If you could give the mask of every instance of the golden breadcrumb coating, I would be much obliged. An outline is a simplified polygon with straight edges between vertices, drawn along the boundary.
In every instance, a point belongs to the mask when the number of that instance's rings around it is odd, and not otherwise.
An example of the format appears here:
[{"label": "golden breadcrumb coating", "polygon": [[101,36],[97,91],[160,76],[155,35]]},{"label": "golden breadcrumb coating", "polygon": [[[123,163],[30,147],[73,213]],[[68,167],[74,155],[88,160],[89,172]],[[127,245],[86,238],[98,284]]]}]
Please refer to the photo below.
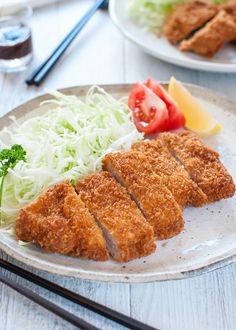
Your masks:
[{"label": "golden breadcrumb coating", "polygon": [[192,51],[198,54],[203,56],[210,57],[214,56],[216,52],[217,52],[228,42],[233,41],[236,37],[236,21],[233,15],[229,14],[224,10],[221,10],[210,22],[205,25],[202,29],[195,33],[193,37],[187,40],[182,41],[179,48],[182,51]]},{"label": "golden breadcrumb coating", "polygon": [[110,173],[106,172],[102,172],[89,175],[82,181],[78,180],[76,184],[76,190],[88,209],[92,213],[102,229],[107,242],[107,246],[110,253],[115,260],[119,262],[126,262],[136,258],[149,255],[155,251],[154,233],[152,228],[145,219],[136,205],[130,198],[125,188],[118,183]]},{"label": "golden breadcrumb coating", "polygon": [[104,169],[111,172],[121,184],[125,186],[142,211],[148,222],[153,226],[155,235],[159,239],[166,239],[178,234],[183,227],[184,223],[181,209],[180,208],[170,191],[163,185],[160,177],[153,172],[148,157],[139,152],[131,151],[129,152],[119,152],[106,155],[103,161]]},{"label": "golden breadcrumb coating", "polygon": [[183,208],[189,205],[192,205],[196,207],[201,206],[207,202],[207,196],[203,192],[191,178],[180,163],[175,160],[167,149],[160,140],[148,140],[150,141],[138,142],[132,145],[132,149],[143,153],[149,156],[150,163],[154,172],[160,176],[164,185],[168,188],[179,205]]},{"label": "golden breadcrumb coating", "polygon": [[232,15],[235,20],[236,20],[236,1],[234,0],[229,2],[228,2],[222,5],[221,8],[225,10],[227,13]]},{"label": "golden breadcrumb coating", "polygon": [[216,15],[218,10],[217,6],[211,4],[204,1],[194,1],[189,3],[180,5],[176,7],[176,8],[168,18],[164,26],[164,34],[169,41],[173,44],[176,44],[181,41],[187,37],[193,32],[199,28],[200,28],[208,21]]},{"label": "golden breadcrumb coating", "polygon": [[235,193],[235,186],[232,178],[219,159],[219,154],[205,145],[201,139],[194,134],[188,131],[185,131],[177,134],[165,133],[160,134],[159,136],[169,149],[180,161],[188,171],[191,177],[198,185],[208,197],[208,202],[215,202],[225,198],[232,197]]},{"label": "golden breadcrumb coating", "polygon": [[108,253],[106,247],[106,243],[101,230],[97,225],[93,217],[86,208],[84,204],[68,181],[56,185],[49,189],[44,193],[39,196],[37,200],[21,210],[15,226],[15,232],[17,239],[25,241],[31,241],[38,244],[47,251],[54,252],[82,257],[99,261],[104,261],[108,259]]}]

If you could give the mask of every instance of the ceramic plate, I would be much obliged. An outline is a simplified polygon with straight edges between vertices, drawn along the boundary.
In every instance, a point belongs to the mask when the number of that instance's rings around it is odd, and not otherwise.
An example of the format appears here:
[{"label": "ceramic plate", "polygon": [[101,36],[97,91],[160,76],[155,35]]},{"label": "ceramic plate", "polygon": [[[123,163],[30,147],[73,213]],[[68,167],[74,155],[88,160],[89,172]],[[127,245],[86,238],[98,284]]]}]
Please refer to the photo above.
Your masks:
[{"label": "ceramic plate", "polygon": [[18,8],[18,6],[27,5],[28,5],[32,7],[37,7],[42,6],[46,4],[54,3],[57,1],[53,0],[6,0],[0,0],[0,5],[1,9],[4,8]]},{"label": "ceramic plate", "polygon": [[[202,208],[188,208],[183,212],[186,223],[184,231],[179,235],[169,240],[157,242],[157,249],[156,254],[124,264],[117,263],[113,261],[103,262],[98,262],[83,260],[76,258],[47,253],[35,245],[20,246],[15,239],[4,231],[0,231],[0,248],[14,258],[26,264],[36,268],[60,275],[66,275],[84,279],[117,282],[146,282],[173,279],[179,279],[199,274],[232,263],[236,258],[236,196]],[[236,104],[213,92],[193,85],[186,85],[189,89],[223,125],[223,131],[214,137],[207,139],[206,143],[215,149],[219,151],[222,161],[233,176],[236,183],[236,153],[235,149],[236,133]],[[48,110],[47,106],[39,108],[39,104],[49,96],[45,95],[27,102],[0,119],[0,127],[12,125],[8,115],[14,115],[21,123],[27,118],[35,116]],[[104,87],[107,91],[117,97],[128,95],[131,85],[110,85]],[[90,86],[68,88],[61,91],[67,94],[73,94],[83,97]]]},{"label": "ceramic plate", "polygon": [[141,27],[132,22],[128,16],[127,9],[130,0],[110,0],[110,16],[115,24],[126,37],[136,44],[146,52],[155,57],[167,62],[192,69],[217,72],[227,72],[231,73],[236,72],[236,45],[227,45],[211,59],[204,58],[189,52],[181,52],[169,43],[167,39],[163,37],[158,37],[154,34],[145,30]]}]

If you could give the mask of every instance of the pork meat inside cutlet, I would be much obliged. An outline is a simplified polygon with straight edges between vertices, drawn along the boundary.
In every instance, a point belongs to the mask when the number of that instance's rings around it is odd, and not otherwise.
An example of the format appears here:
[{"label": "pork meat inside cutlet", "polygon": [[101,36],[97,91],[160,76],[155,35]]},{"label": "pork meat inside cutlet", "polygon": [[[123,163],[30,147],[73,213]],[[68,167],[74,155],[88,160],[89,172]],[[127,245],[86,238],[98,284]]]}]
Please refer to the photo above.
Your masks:
[{"label": "pork meat inside cutlet", "polygon": [[176,235],[180,232],[184,225],[182,211],[167,187],[163,185],[161,178],[153,172],[148,156],[136,151],[131,151],[127,152],[119,152],[106,155],[103,161],[104,169],[112,173],[115,177],[128,191],[143,213],[148,222],[153,226],[155,235],[159,239],[166,239]]},{"label": "pork meat inside cutlet", "polygon": [[30,241],[36,243],[49,252],[57,252],[62,254],[78,256],[99,261],[104,261],[108,259],[108,253],[106,247],[106,243],[101,230],[97,225],[93,217],[86,208],[84,204],[68,181],[56,185],[49,189],[38,197],[36,201],[22,209],[16,222],[15,231],[17,239],[25,241]]},{"label": "pork meat inside cutlet", "polygon": [[143,153],[149,156],[149,160],[152,167],[153,171],[161,177],[163,183],[170,191],[177,202],[181,208],[191,205],[197,207],[207,203],[207,196],[203,192],[197,185],[190,177],[181,164],[175,160],[168,150],[163,144],[160,140],[154,140],[150,141],[138,142],[133,144],[132,149]]},{"label": "pork meat inside cutlet", "polygon": [[136,258],[149,255],[155,251],[155,246],[153,228],[149,225],[136,205],[130,198],[125,188],[120,185],[110,173],[106,172],[92,174],[81,181],[79,179],[76,184],[76,189],[82,199],[89,210],[94,216],[102,230],[107,242],[108,249],[112,257],[119,262],[126,262]]},{"label": "pork meat inside cutlet", "polygon": [[235,192],[235,186],[232,178],[219,159],[219,154],[205,145],[201,139],[191,132],[185,131],[177,134],[165,133],[160,134],[160,137],[168,147],[171,152],[184,166],[189,173],[191,177],[198,185],[208,197],[208,202],[215,202],[225,198],[228,198],[233,196]]},{"label": "pork meat inside cutlet", "polygon": [[226,43],[231,41],[236,38],[236,21],[232,15],[227,13],[225,10],[221,10],[215,17],[200,30],[194,34],[194,36],[188,40],[182,41],[179,48],[182,51],[191,51],[203,56],[210,57],[214,56],[216,52],[220,50]]},{"label": "pork meat inside cutlet", "polygon": [[180,5],[174,10],[167,20],[164,26],[164,34],[169,41],[173,44],[176,44],[188,37],[191,33],[200,28],[208,21],[214,17],[217,13],[218,9],[215,5],[207,3],[203,1],[194,1],[189,3]]}]

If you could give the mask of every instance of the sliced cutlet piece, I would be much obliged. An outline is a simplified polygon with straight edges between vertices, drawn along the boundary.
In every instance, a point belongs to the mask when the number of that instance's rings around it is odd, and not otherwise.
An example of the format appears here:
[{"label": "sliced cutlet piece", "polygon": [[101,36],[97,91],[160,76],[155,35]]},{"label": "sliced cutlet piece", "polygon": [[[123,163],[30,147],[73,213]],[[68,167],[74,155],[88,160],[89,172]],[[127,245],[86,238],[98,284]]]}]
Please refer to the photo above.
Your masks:
[{"label": "sliced cutlet piece", "polygon": [[233,15],[235,20],[236,20],[236,0],[235,0],[228,2],[222,5],[221,8],[227,12],[229,14]]},{"label": "sliced cutlet piece", "polygon": [[179,48],[182,51],[191,51],[203,56],[211,57],[225,45],[225,43],[232,41],[236,38],[236,21],[232,15],[227,13],[225,10],[221,10],[215,17],[200,30],[194,34],[194,36],[188,40],[182,41]]},{"label": "sliced cutlet piece", "polygon": [[15,226],[15,233],[18,240],[29,241],[37,244],[49,252],[56,252],[68,255],[78,256],[99,261],[104,261],[108,259],[108,252],[106,248],[106,242],[101,231],[93,217],[86,208],[85,205],[68,181],[56,185],[52,187],[38,197],[36,201],[25,207],[21,210]]},{"label": "sliced cutlet piece", "polygon": [[219,159],[219,154],[205,145],[201,139],[194,134],[188,131],[175,134],[167,133],[163,133],[159,135],[171,152],[184,166],[189,173],[191,177],[198,185],[208,197],[208,202],[215,202],[225,198],[228,198],[233,196],[235,192],[235,186],[232,178]]},{"label": "sliced cutlet piece", "polygon": [[[229,14],[231,15],[235,22],[236,22],[236,0],[234,0],[227,3],[226,3],[220,7],[223,9]],[[235,46],[236,42],[236,35],[235,37],[232,41],[232,42]]]},{"label": "sliced cutlet piece", "polygon": [[110,173],[106,172],[91,174],[82,181],[78,180],[76,184],[76,189],[79,195],[95,218],[102,230],[107,242],[107,247],[112,257],[119,262],[126,262],[136,258],[149,255],[155,251],[155,246],[153,228],[149,225],[136,205],[130,198],[125,188],[120,185]]},{"label": "sliced cutlet piece", "polygon": [[180,206],[182,208],[191,205],[198,207],[203,205],[207,203],[207,196],[203,192],[197,185],[190,177],[181,164],[175,160],[168,150],[160,140],[150,140],[148,141],[138,142],[132,145],[132,149],[143,153],[149,156],[149,160],[153,170],[156,174],[160,176],[164,185],[169,189],[173,196]]},{"label": "sliced cutlet piece", "polygon": [[193,32],[202,27],[205,23],[211,19],[217,14],[218,10],[217,6],[203,1],[194,1],[189,3],[180,5],[176,8],[168,18],[164,26],[164,34],[169,41],[173,44],[177,44],[178,43],[189,36]]},{"label": "sliced cutlet piece", "polygon": [[131,151],[127,152],[119,152],[106,155],[103,161],[103,165],[104,169],[112,173],[120,184],[126,187],[132,198],[140,208],[148,222],[153,226],[155,235],[159,239],[166,239],[176,235],[180,232],[183,227],[184,223],[181,209],[171,193],[167,187],[163,185],[161,178],[153,172],[148,156],[136,151]]}]

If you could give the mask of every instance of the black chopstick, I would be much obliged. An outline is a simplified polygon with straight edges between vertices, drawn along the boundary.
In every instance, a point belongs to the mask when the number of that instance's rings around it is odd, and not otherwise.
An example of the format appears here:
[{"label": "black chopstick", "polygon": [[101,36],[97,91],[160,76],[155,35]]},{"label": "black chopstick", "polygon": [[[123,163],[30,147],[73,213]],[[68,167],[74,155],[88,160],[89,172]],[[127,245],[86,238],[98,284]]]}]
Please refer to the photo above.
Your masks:
[{"label": "black chopstick", "polygon": [[27,288],[15,282],[2,274],[0,274],[0,281],[26,297],[41,306],[55,314],[70,323],[76,326],[81,329],[86,330],[99,330],[98,328],[90,324],[78,317],[70,313],[57,305],[35,293]]},{"label": "black chopstick", "polygon": [[105,306],[95,302],[87,298],[73,292],[56,284],[38,276],[30,272],[12,264],[7,261],[0,259],[0,267],[1,267],[21,277],[62,297],[67,299],[88,309],[109,319],[115,322],[134,330],[158,330],[154,328],[130,317],[109,308]]},{"label": "black chopstick", "polygon": [[82,18],[67,35],[61,42],[57,47],[41,65],[34,71],[26,81],[27,85],[34,85],[39,86],[44,79],[45,79],[47,75],[55,65],[60,58],[69,46],[86,24],[89,20],[95,13],[97,9],[104,5],[105,2],[106,4],[106,0],[97,0],[95,3]]}]

